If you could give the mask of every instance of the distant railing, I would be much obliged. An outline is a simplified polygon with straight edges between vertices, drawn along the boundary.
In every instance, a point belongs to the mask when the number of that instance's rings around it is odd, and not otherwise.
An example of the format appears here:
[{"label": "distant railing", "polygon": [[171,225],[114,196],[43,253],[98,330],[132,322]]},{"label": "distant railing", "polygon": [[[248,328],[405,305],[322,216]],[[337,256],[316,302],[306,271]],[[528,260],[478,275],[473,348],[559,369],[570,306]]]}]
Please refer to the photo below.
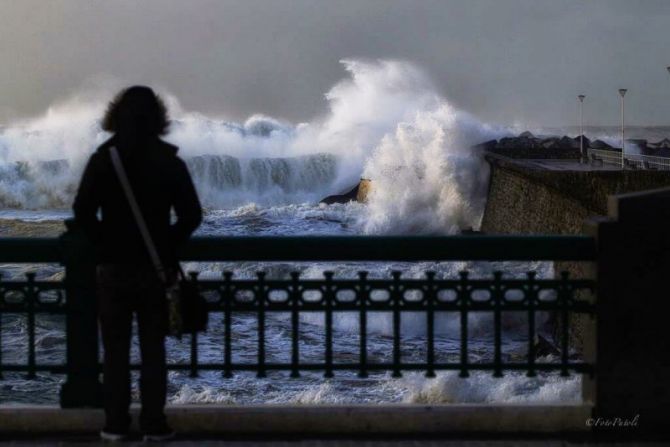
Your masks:
[{"label": "distant railing", "polygon": [[[626,153],[623,158],[624,167],[628,169],[661,170],[670,170],[670,157],[651,156],[647,155]],[[588,149],[588,156],[591,163],[604,163],[621,166],[622,160],[621,151],[606,150],[598,149]]]},{"label": "distant railing", "polygon": [[[303,371],[323,371],[325,377],[332,377],[335,371],[351,370],[366,378],[369,371],[391,371],[396,378],[405,370],[423,370],[429,378],[439,370],[456,370],[464,377],[473,370],[492,371],[497,378],[505,371],[525,371],[531,377],[538,371],[557,371],[567,376],[570,371],[592,374],[595,365],[569,357],[569,323],[571,314],[594,314],[594,304],[579,295],[581,290],[593,290],[594,282],[589,279],[570,279],[566,272],[558,279],[540,279],[531,271],[523,278],[508,278],[500,271],[491,277],[474,279],[465,271],[455,278],[442,279],[428,271],[422,279],[403,278],[400,271],[385,279],[370,279],[367,272],[359,272],[357,278],[337,278],[327,271],[321,279],[302,278],[296,271],[287,279],[268,279],[263,272],[254,279],[235,279],[232,272],[224,272],[221,279],[197,281],[208,302],[209,310],[223,315],[222,362],[202,363],[198,355],[198,335],[190,334],[190,362],[167,365],[171,370],[186,370],[196,377],[199,370],[219,370],[228,378],[236,371],[255,371],[260,378],[268,371],[286,370],[295,378]],[[38,371],[69,374],[61,395],[62,406],[79,406],[92,398],[81,394],[96,383],[99,371],[92,257],[86,255],[85,242],[72,230],[60,239],[0,239],[0,262],[61,262],[67,267],[64,281],[37,281],[33,272],[23,280],[0,280],[0,314],[21,314],[27,317],[27,354],[25,363],[7,363],[2,360],[2,339],[0,343],[0,378],[3,371],[23,371],[32,379]],[[371,261],[480,260],[594,260],[594,239],[578,236],[517,236],[503,237],[474,235],[443,237],[358,237],[194,238],[181,252],[182,261],[302,261],[325,260]],[[37,361],[35,346],[35,317],[39,314],[65,314],[67,319],[67,357],[62,364],[42,364]],[[492,362],[473,362],[468,357],[468,315],[473,312],[487,312],[493,315]],[[528,318],[526,359],[509,362],[503,358],[501,316],[506,312],[524,312]],[[539,312],[551,312],[560,317],[560,358],[553,362],[536,362],[536,334],[535,315]],[[367,344],[369,312],[390,313],[392,320],[392,351],[389,361],[381,363],[369,361]],[[339,359],[333,350],[333,316],[345,312],[359,315],[359,346],[357,361]],[[426,352],[422,361],[402,362],[401,313],[425,313]],[[290,314],[290,363],[269,362],[266,353],[266,319],[273,313]],[[324,316],[324,354],[321,362],[302,362],[300,354],[300,315],[317,312]],[[233,317],[240,314],[257,316],[257,347],[255,363],[233,362]],[[437,361],[435,341],[436,313],[458,315],[460,322],[460,357],[453,361]]]}]

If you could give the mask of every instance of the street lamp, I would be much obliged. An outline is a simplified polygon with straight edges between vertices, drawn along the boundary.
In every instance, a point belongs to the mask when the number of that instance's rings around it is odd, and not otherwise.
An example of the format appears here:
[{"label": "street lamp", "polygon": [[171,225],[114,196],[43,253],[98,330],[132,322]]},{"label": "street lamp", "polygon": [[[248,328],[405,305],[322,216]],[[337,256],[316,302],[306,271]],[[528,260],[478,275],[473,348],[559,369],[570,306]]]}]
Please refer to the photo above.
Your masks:
[{"label": "street lamp", "polygon": [[582,163],[587,163],[587,157],[585,156],[583,144],[583,136],[584,132],[583,127],[583,102],[585,98],[585,95],[581,94],[577,97],[580,102],[580,154],[582,158]]},{"label": "street lamp", "polygon": [[625,115],[625,103],[624,99],[627,89],[619,89],[619,93],[621,97],[621,168],[624,169],[624,163],[625,141],[625,123],[624,119]]}]

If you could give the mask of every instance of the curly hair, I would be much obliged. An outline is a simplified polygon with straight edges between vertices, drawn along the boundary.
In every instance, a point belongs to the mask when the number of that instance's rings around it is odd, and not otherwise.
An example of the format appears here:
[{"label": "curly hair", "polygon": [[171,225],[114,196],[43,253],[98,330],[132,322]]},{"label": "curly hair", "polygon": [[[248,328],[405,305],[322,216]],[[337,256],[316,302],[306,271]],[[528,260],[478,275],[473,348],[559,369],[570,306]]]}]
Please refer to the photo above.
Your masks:
[{"label": "curly hair", "polygon": [[114,133],[123,133],[147,136],[157,136],[166,134],[170,124],[166,107],[163,101],[151,88],[144,86],[133,86],[120,91],[109,104],[102,121],[102,129]]}]

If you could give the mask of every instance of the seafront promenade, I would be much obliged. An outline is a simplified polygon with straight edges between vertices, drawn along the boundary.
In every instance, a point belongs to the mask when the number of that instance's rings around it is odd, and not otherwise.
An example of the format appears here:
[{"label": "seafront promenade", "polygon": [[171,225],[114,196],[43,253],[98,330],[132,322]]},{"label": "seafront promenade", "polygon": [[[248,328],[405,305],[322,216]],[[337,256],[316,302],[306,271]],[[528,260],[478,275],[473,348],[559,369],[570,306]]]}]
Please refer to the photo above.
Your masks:
[{"label": "seafront promenade", "polygon": [[[430,439],[420,438],[394,439],[385,439],[365,439],[282,439],[270,440],[248,438],[244,439],[215,440],[204,438],[185,440],[175,440],[168,443],[157,443],[157,445],[168,445],[174,447],[512,447],[516,446],[525,447],[561,447],[580,446],[584,447],[597,446],[622,446],[666,447],[667,443],[656,440],[626,442],[622,440],[599,440],[587,441],[578,438],[568,439],[557,437],[537,439],[525,439],[517,437],[513,437],[506,439],[461,439],[451,437],[447,439],[441,438]],[[0,445],[25,446],[109,446],[109,443],[97,441],[95,437],[72,437],[68,438],[48,438],[33,440],[17,440],[7,443],[0,441]],[[122,444],[124,446],[146,446],[146,443],[129,441]]]},{"label": "seafront promenade", "polygon": [[[331,437],[406,437],[411,446],[417,435],[468,439],[574,437],[587,440],[596,435],[640,438],[668,434],[666,420],[658,408],[670,403],[670,387],[655,378],[668,376],[668,366],[660,352],[666,352],[665,315],[661,310],[670,258],[667,251],[670,202],[670,188],[615,196],[610,199],[608,216],[586,220],[582,236],[506,236],[470,235],[441,237],[355,238],[217,238],[196,240],[181,253],[182,258],[201,261],[235,257],[268,261],[322,259],[544,260],[585,262],[589,266],[581,278],[562,274],[556,279],[540,279],[531,274],[522,279],[506,278],[501,272],[485,279],[469,278],[465,272],[456,278],[439,279],[428,273],[424,279],[403,279],[398,272],[389,279],[371,279],[361,272],[356,279],[303,279],[297,274],[286,280],[270,280],[259,274],[257,279],[237,280],[226,274],[221,280],[198,280],[200,290],[210,297],[210,311],[224,314],[224,328],[230,328],[230,316],[242,311],[258,317],[258,354],[256,363],[238,363],[229,355],[233,337],[224,329],[222,362],[208,363],[199,361],[197,337],[191,337],[191,358],[185,363],[169,365],[197,377],[200,370],[221,371],[224,379],[245,369],[263,377],[268,370],[284,370],[296,377],[303,371],[322,371],[326,378],[343,369],[357,372],[363,378],[370,371],[385,370],[400,378],[404,370],[421,370],[430,378],[436,371],[455,370],[465,381],[471,371],[488,371],[495,379],[515,370],[534,376],[541,372],[582,376],[582,401],[575,404],[503,404],[289,405],[177,405],[169,407],[168,416],[175,429],[187,437],[282,437],[327,439]],[[58,435],[58,439],[94,436],[102,421],[99,397],[99,363],[90,260],[74,227],[61,239],[0,239],[0,262],[64,262],[66,273],[64,281],[40,281],[29,275],[26,281],[2,281],[2,312],[27,314],[27,364],[0,362],[0,371],[25,372],[30,379],[40,372],[66,373],[66,380],[61,390],[61,407],[0,406],[0,433],[4,439]],[[504,311],[524,312],[532,323],[536,311],[556,311],[559,355],[553,363],[535,356],[535,323],[528,324],[528,356],[520,360],[502,356],[500,315]],[[64,365],[41,364],[35,350],[35,314],[59,312],[66,316],[67,354]],[[328,316],[337,311],[360,314],[359,355],[339,364],[329,348],[333,335]],[[288,363],[267,362],[263,322],[267,312],[289,312],[293,326]],[[436,312],[454,312],[461,317],[460,355],[450,361],[438,360],[432,340]],[[325,313],[325,349],[322,361],[301,361],[298,340],[301,312]],[[492,362],[473,362],[469,356],[467,315],[471,312],[490,312],[493,316]],[[400,319],[404,312],[423,312],[426,319],[427,350],[424,357],[408,363],[401,355]],[[366,342],[368,312],[389,312],[394,321],[389,362],[377,363],[370,359]],[[580,336],[584,353],[577,358],[569,354],[571,314],[587,315]],[[593,417],[603,421],[634,420],[635,424],[593,426]],[[542,288],[556,292],[546,295],[538,293]],[[387,290],[380,298],[372,290]]]}]

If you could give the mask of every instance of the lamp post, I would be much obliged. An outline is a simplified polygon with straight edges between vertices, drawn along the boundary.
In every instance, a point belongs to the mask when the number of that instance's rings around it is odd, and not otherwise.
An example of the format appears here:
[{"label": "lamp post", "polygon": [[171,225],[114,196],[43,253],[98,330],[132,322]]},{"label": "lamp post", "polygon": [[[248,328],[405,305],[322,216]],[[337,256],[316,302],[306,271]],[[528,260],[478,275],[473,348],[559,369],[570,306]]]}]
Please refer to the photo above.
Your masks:
[{"label": "lamp post", "polygon": [[582,163],[587,163],[588,159],[585,154],[583,144],[583,136],[584,132],[583,127],[583,102],[585,98],[585,95],[581,94],[577,97],[580,103],[580,154],[582,159]]},{"label": "lamp post", "polygon": [[624,98],[627,91],[627,89],[619,89],[619,93],[621,97],[621,168],[624,169],[624,164],[625,142],[625,102]]}]

